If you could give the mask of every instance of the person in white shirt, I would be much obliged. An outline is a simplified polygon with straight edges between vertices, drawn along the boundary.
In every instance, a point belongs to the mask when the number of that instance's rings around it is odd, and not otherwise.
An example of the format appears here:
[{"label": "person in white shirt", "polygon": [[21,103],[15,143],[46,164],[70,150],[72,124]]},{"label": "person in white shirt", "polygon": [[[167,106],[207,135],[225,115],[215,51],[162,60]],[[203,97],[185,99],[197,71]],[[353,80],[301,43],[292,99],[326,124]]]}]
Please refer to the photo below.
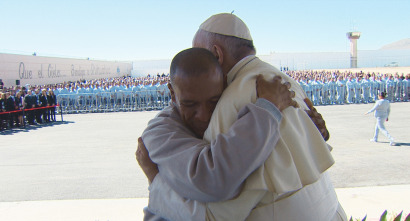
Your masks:
[{"label": "person in white shirt", "polygon": [[374,142],[378,142],[378,136],[380,130],[389,140],[391,146],[395,146],[398,144],[396,143],[395,143],[393,138],[386,129],[383,122],[387,121],[390,113],[390,103],[386,98],[385,100],[386,94],[385,92],[381,92],[379,96],[379,100],[375,103],[374,107],[365,113],[365,115],[370,114],[368,113],[374,112],[374,115],[376,119],[375,131],[374,136],[370,141]]}]

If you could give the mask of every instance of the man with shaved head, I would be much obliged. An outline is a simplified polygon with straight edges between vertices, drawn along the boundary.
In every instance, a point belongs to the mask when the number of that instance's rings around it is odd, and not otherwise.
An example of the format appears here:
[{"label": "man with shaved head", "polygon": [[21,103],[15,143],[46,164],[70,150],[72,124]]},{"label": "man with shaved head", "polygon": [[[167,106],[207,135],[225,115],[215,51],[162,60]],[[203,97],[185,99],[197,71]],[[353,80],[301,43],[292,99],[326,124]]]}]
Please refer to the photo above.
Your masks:
[{"label": "man with shaved head", "polygon": [[[207,49],[197,48],[191,48],[178,53],[171,62],[170,75],[171,82],[169,86],[171,92],[172,102],[171,106],[165,109],[150,122],[142,137],[146,143],[158,142],[156,146],[149,148],[151,158],[159,165],[157,170],[155,164],[147,174],[150,181],[154,181],[150,187],[153,197],[149,199],[153,204],[161,197],[165,197],[174,202],[172,206],[183,207],[187,204],[179,194],[185,197],[184,193],[190,195],[192,199],[211,201],[231,198],[238,193],[244,180],[266,160],[280,136],[278,126],[281,119],[281,111],[296,103],[292,99],[293,93],[288,90],[288,85],[280,83],[280,76],[268,82],[262,78],[258,78],[258,99],[255,104],[247,104],[238,115],[238,121],[227,134],[222,134],[216,138],[215,142],[209,143],[202,139],[204,133],[207,128],[214,109],[224,89],[223,73],[216,58]],[[205,207],[197,201],[192,201],[200,210],[181,210],[178,216],[171,216],[166,219],[179,220],[180,216],[195,219],[199,212],[200,216],[205,217]],[[161,212],[147,210],[146,220],[156,220],[151,212],[162,214]],[[167,192],[168,196],[155,194],[157,190]],[[139,149],[136,155],[148,154]],[[140,164],[152,162],[139,161]],[[177,194],[172,188],[177,188]],[[159,176],[155,175],[159,169]],[[175,176],[166,176],[173,173]],[[169,187],[166,183],[171,183]]]},{"label": "man with shaved head", "polygon": [[[346,220],[344,212],[337,199],[336,193],[325,171],[334,163],[328,146],[323,138],[328,139],[328,132],[321,117],[316,117],[317,113],[309,103],[304,103],[306,96],[302,88],[289,77],[265,62],[263,62],[254,55],[256,52],[247,26],[237,17],[231,14],[220,14],[212,16],[202,24],[196,34],[192,46],[208,49],[216,58],[222,69],[225,89],[218,102],[204,134],[204,140],[212,144],[217,143],[219,137],[231,134],[231,130],[241,119],[240,116],[242,108],[247,107],[252,103],[257,103],[257,95],[260,96],[259,90],[255,90],[255,82],[259,85],[257,76],[260,74],[269,79],[280,77],[289,83],[293,98],[296,95],[295,100],[301,108],[278,108],[283,116],[279,127],[281,136],[265,162],[255,159],[252,165],[263,163],[256,171],[252,166],[252,174],[244,172],[248,167],[246,160],[244,165],[230,163],[234,161],[228,161],[228,167],[217,167],[225,164],[215,164],[215,161],[228,155],[235,155],[248,145],[251,149],[255,143],[263,141],[265,136],[258,136],[263,130],[260,130],[228,153],[208,155],[212,160],[197,160],[198,153],[193,153],[192,148],[186,148],[191,155],[187,154],[185,159],[192,159],[188,161],[176,161],[175,158],[166,157],[175,153],[166,153],[166,156],[160,156],[155,153],[158,146],[161,146],[164,141],[171,142],[173,138],[171,133],[168,136],[169,139],[155,139],[155,134],[148,126],[142,137],[152,160],[159,166],[159,176],[156,176],[151,186],[149,209],[155,213],[169,220]],[[206,180],[215,191],[213,192],[195,181],[202,180],[202,170],[208,170],[214,173]],[[247,121],[244,126],[249,130],[243,133],[234,133],[235,137],[242,137],[256,131],[254,128],[249,128],[250,122]],[[187,147],[192,146],[186,139],[180,142],[181,145],[188,142]],[[220,189],[229,193],[219,197]],[[246,182],[238,183],[245,174]],[[163,182],[162,188],[155,187],[157,183]],[[231,174],[223,170],[227,168],[233,170]],[[178,195],[184,206],[177,203]],[[231,177],[241,177],[232,181]],[[224,201],[211,204],[212,201]],[[230,188],[224,188],[225,184]]]}]

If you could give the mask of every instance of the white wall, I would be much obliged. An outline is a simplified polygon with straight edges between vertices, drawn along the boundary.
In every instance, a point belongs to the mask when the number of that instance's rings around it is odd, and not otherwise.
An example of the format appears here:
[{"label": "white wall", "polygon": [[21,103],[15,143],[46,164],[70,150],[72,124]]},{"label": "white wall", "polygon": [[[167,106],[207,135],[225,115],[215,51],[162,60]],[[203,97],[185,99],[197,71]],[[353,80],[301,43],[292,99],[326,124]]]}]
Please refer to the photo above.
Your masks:
[{"label": "white wall", "polygon": [[60,83],[67,81],[76,81],[82,79],[93,79],[117,77],[131,74],[132,67],[131,63],[120,62],[102,61],[75,59],[64,58],[46,57],[9,54],[4,54],[0,53],[0,76],[6,87],[14,86],[16,84],[16,80],[20,80],[20,85],[24,85],[28,84],[33,85],[38,85]]},{"label": "white wall", "polygon": [[169,73],[171,60],[137,60],[139,61],[134,61],[132,65],[133,69],[131,75],[134,77],[144,77],[148,75],[149,73],[151,76],[155,76],[158,74],[162,75],[164,72],[164,74],[168,74]]}]

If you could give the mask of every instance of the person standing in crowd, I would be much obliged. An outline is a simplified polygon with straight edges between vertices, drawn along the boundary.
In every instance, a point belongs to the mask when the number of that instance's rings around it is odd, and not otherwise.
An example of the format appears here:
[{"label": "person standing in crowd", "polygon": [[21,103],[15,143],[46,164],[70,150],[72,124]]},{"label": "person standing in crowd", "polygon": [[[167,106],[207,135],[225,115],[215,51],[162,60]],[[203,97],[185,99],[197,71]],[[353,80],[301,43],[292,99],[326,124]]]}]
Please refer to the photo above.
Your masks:
[{"label": "person standing in crowd", "polygon": [[41,95],[39,97],[39,102],[40,100],[39,106],[43,109],[40,109],[41,115],[42,115],[42,119],[41,122],[47,123],[51,120],[48,117],[47,108],[46,108],[48,104],[47,96],[47,92],[46,89],[42,89],[41,91]]},{"label": "person standing in crowd", "polygon": [[370,99],[372,103],[376,101],[377,99],[379,85],[376,78],[375,73],[372,73],[372,77],[370,79],[370,94],[371,98]]},{"label": "person standing in crowd", "polygon": [[365,115],[366,115],[372,112],[375,112],[374,115],[376,119],[375,131],[374,136],[370,141],[374,142],[378,142],[378,136],[380,130],[388,139],[389,139],[391,147],[397,145],[394,141],[393,137],[392,137],[386,129],[383,122],[387,121],[390,113],[390,103],[389,101],[385,99],[387,93],[381,92],[379,96],[379,100],[375,103],[374,107],[365,113]]},{"label": "person standing in crowd", "polygon": [[355,81],[354,81],[352,76],[350,76],[348,81],[346,82],[347,92],[348,93],[347,96],[347,102],[350,104],[354,103],[355,98],[354,94],[355,90]]},{"label": "person standing in crowd", "polygon": [[140,89],[139,82],[137,80],[134,83],[133,87],[132,85],[132,91],[134,103],[134,109],[137,110],[140,108],[140,102],[141,104],[140,97],[141,99],[140,94]]},{"label": "person standing in crowd", "polygon": [[6,95],[0,91],[0,130],[2,130],[7,127],[6,126],[3,122],[6,121],[7,117],[7,115],[2,112],[6,112],[5,107],[5,103],[6,99],[5,97]]},{"label": "person standing in crowd", "polygon": [[344,104],[345,102],[345,98],[346,84],[344,80],[343,81],[343,77],[341,74],[338,78],[337,83],[336,81],[337,87],[337,91],[338,95],[337,102],[339,104]]},{"label": "person standing in crowd", "polygon": [[390,102],[394,102],[395,100],[395,90],[396,84],[394,80],[392,75],[391,74],[388,78],[388,80],[386,82],[386,88],[387,98]]},{"label": "person standing in crowd", "polygon": [[409,100],[410,96],[410,74],[408,74],[407,76],[406,74],[405,80],[403,80],[404,96],[403,101],[407,102]]},{"label": "person standing in crowd", "polygon": [[[14,97],[10,95],[12,94],[10,92],[6,92],[5,98],[5,102],[4,107],[5,105],[5,111],[7,112],[14,111],[15,109],[15,104]],[[15,115],[14,113],[9,113],[7,116],[10,129],[14,127],[14,123]]]},{"label": "person standing in crowd", "polygon": [[356,77],[356,81],[354,82],[355,96],[355,102],[353,103],[359,104],[357,103],[361,103],[362,99],[361,100],[362,95],[361,86],[360,87],[361,83],[361,77]]},{"label": "person standing in crowd", "polygon": [[27,92],[27,94],[24,98],[25,107],[25,111],[27,116],[27,118],[29,125],[33,125],[35,124],[34,120],[35,116],[35,111],[33,110],[28,110],[35,107],[35,102],[36,98],[35,95],[32,94],[32,90],[29,89]]},{"label": "person standing in crowd", "polygon": [[49,121],[56,121],[55,112],[56,108],[55,106],[57,103],[56,95],[55,95],[53,90],[50,89],[48,94],[47,97],[48,106],[51,106],[47,109],[48,113],[48,117]]},{"label": "person standing in crowd", "polygon": [[325,105],[331,104],[330,99],[330,95],[329,82],[327,81],[327,77],[322,77],[322,92],[321,90],[322,96],[322,104]]},{"label": "person standing in crowd", "polygon": [[313,104],[316,105],[320,105],[320,97],[321,85],[319,79],[319,78],[320,77],[316,76],[314,81],[312,81],[313,95]]},{"label": "person standing in crowd", "polygon": [[337,92],[336,87],[337,89],[336,81],[335,83],[335,79],[336,78],[332,77],[328,84],[330,96],[330,104],[336,104],[337,102],[336,98]]},{"label": "person standing in crowd", "polygon": [[[41,94],[39,90],[40,89],[35,89],[35,95],[34,93],[35,99],[35,108],[39,108],[41,104],[40,102],[40,98]],[[36,122],[39,124],[43,123],[42,122],[41,115],[42,117],[42,111],[41,109],[37,109],[33,112],[35,113]]]},{"label": "person standing in crowd", "polygon": [[370,79],[369,81],[370,76],[366,74],[365,77],[366,78],[362,80],[361,85],[362,90],[363,94],[362,93],[363,97],[363,103],[367,104],[368,103],[370,102],[370,92],[371,84]]},{"label": "person standing in crowd", "polygon": [[22,127],[24,126],[23,111],[22,112],[24,105],[24,92],[25,91],[21,90],[16,94],[15,101],[15,108],[16,110],[20,110],[21,111],[16,113],[17,121],[18,126]]},{"label": "person standing in crowd", "polygon": [[395,92],[395,98],[397,102],[399,102],[403,101],[403,95],[404,93],[403,88],[404,90],[403,85],[403,80],[399,75],[397,72],[394,79],[396,87]]},{"label": "person standing in crowd", "polygon": [[304,89],[307,96],[307,99],[308,97],[311,101],[312,99],[313,88],[312,83],[311,83],[309,78],[307,78],[306,81]]},{"label": "person standing in crowd", "polygon": [[[385,92],[385,94],[387,90],[386,87],[386,82],[383,78],[382,76],[379,76],[377,81],[378,85],[378,94],[382,93],[380,92]],[[376,100],[379,98],[374,99]]]}]

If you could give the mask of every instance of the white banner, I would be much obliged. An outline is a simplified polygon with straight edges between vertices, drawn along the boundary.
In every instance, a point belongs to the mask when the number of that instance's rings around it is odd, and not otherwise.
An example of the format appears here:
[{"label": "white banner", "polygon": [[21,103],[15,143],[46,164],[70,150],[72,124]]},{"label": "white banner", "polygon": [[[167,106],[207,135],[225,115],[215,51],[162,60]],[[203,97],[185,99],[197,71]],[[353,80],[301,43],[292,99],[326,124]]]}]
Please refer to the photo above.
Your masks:
[{"label": "white banner", "polygon": [[20,81],[20,85],[24,85],[28,84],[33,85],[42,85],[60,83],[70,81],[84,80],[104,78],[109,78],[127,76],[131,74],[132,67],[132,63],[105,61],[86,60],[65,58],[46,57],[22,55],[6,54],[0,53],[0,78],[4,83],[4,87],[10,87],[16,85],[16,80]]}]

